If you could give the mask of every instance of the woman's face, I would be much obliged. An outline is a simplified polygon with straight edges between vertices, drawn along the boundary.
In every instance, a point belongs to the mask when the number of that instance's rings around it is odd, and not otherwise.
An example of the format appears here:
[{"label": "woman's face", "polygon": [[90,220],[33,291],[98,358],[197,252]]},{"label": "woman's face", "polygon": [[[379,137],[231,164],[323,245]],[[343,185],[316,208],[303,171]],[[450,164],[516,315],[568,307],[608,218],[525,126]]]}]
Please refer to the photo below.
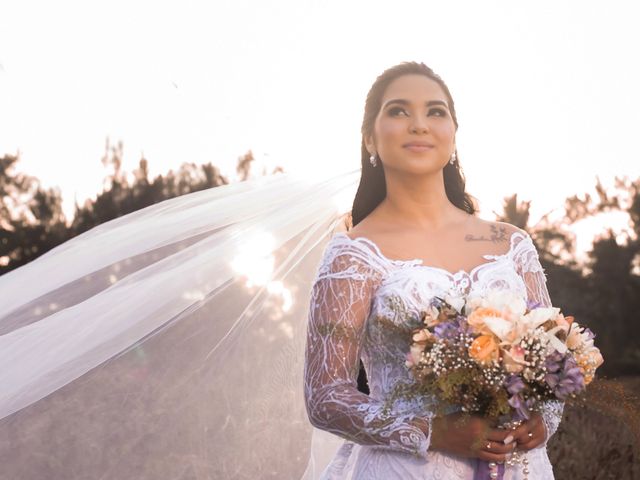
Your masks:
[{"label": "woman's face", "polygon": [[366,138],[365,143],[370,154],[376,152],[381,160],[387,174],[394,170],[414,174],[428,174],[443,170],[455,149],[455,125],[450,112],[446,95],[438,83],[423,75],[409,74],[397,78],[389,84],[382,98],[381,107],[374,124],[373,135]]}]

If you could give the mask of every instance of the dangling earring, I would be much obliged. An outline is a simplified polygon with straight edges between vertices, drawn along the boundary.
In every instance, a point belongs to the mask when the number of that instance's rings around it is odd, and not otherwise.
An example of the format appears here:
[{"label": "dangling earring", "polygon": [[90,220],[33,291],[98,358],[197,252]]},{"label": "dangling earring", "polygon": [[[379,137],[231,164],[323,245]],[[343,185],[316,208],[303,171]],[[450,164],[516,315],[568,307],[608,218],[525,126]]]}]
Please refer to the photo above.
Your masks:
[{"label": "dangling earring", "polygon": [[369,160],[371,164],[374,168],[377,166],[377,161],[376,154],[372,154]]},{"label": "dangling earring", "polygon": [[457,158],[456,152],[454,151],[451,156],[449,162],[452,165],[456,162]]}]

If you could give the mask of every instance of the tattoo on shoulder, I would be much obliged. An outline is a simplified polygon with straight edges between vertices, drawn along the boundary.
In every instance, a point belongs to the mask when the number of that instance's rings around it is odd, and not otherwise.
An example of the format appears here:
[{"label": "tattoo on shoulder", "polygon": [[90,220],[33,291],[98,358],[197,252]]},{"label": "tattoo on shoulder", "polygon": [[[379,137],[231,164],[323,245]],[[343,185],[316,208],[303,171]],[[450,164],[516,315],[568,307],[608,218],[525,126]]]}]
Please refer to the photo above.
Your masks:
[{"label": "tattoo on shoulder", "polygon": [[506,230],[506,228],[501,226],[492,225],[490,226],[491,234],[489,238],[483,235],[477,236],[472,235],[474,234],[467,234],[465,237],[465,241],[490,241],[494,243],[504,242],[508,241]]}]

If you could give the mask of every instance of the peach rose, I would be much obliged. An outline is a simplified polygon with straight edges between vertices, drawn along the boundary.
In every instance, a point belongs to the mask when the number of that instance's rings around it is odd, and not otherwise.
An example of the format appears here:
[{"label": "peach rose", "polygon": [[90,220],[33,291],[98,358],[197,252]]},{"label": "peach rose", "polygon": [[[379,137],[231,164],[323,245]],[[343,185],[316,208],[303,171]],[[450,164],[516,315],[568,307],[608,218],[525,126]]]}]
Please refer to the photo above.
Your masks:
[{"label": "peach rose", "polygon": [[499,357],[499,347],[493,335],[481,335],[474,340],[469,348],[469,355],[474,359],[480,363],[486,364],[498,359]]},{"label": "peach rose", "polygon": [[525,363],[525,352],[523,348],[517,345],[511,347],[510,350],[503,350],[503,356],[502,360],[506,370],[511,373],[518,373],[522,371],[524,367]]},{"label": "peach rose", "polygon": [[487,307],[480,307],[475,310],[469,315],[467,320],[469,325],[477,332],[483,334],[489,334],[492,332],[486,324],[485,320],[489,318],[501,318],[501,312],[495,309]]}]

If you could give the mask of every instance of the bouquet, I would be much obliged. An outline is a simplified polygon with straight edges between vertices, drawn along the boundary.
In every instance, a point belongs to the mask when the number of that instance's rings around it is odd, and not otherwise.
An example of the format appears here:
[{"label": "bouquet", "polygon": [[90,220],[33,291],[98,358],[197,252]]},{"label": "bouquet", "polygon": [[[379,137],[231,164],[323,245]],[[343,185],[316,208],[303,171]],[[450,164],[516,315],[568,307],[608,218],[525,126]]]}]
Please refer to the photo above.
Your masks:
[{"label": "bouquet", "polygon": [[[434,298],[421,315],[421,327],[413,331],[413,340],[405,364],[412,372],[416,381],[403,389],[402,394],[433,395],[439,402],[460,407],[463,412],[479,414],[505,426],[513,426],[529,417],[531,412],[539,410],[545,401],[575,399],[593,379],[596,370],[604,361],[593,341],[594,335],[590,330],[581,326],[570,316],[564,316],[559,308],[528,304],[519,294],[504,290],[490,290],[485,295],[465,298],[457,297]],[[491,462],[489,472],[491,478],[498,478],[496,465]],[[508,464],[523,460],[517,457]],[[528,472],[524,461],[525,478]]]}]

